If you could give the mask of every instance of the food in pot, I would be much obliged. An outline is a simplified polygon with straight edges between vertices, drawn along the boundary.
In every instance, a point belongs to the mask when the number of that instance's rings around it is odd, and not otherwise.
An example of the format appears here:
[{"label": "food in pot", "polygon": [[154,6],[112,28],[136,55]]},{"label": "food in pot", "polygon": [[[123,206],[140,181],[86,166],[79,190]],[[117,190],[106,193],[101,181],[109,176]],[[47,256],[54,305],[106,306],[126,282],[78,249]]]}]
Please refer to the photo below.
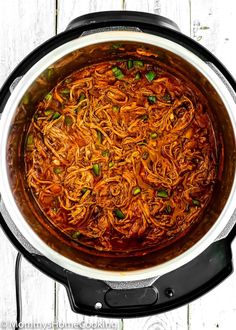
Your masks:
[{"label": "food in pot", "polygon": [[140,57],[114,60],[90,65],[73,73],[55,86],[38,105],[27,134],[25,148],[25,165],[28,184],[37,203],[49,221],[62,232],[79,245],[102,251],[113,252],[125,251],[129,254],[138,250],[141,254],[148,248],[158,249],[169,244],[184,235],[201,216],[211,198],[217,174],[217,158],[215,137],[208,104],[206,99],[196,87],[182,75],[157,60],[147,60]]}]

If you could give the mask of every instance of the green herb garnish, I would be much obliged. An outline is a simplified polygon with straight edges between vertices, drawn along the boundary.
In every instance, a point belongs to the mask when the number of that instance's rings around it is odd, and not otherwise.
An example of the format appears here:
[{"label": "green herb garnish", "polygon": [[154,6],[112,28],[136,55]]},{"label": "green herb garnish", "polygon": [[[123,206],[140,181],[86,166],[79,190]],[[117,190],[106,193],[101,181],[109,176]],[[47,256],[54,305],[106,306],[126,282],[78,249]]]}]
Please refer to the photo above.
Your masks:
[{"label": "green herb garnish", "polygon": [[137,72],[135,76],[135,80],[140,80],[141,78],[141,73],[139,72]]},{"label": "green herb garnish", "polygon": [[156,96],[152,95],[151,95],[147,97],[150,104],[152,104],[156,103],[157,99]]},{"label": "green herb garnish", "polygon": [[63,89],[60,93],[63,95],[68,96],[69,93],[70,95],[70,90],[68,89]]},{"label": "green herb garnish", "polygon": [[105,157],[109,157],[110,153],[109,150],[105,150],[103,151],[102,152],[102,156]]},{"label": "green herb garnish", "polygon": [[171,102],[171,97],[169,93],[165,93],[162,98],[162,100],[163,100],[169,103]]},{"label": "green herb garnish", "polygon": [[157,191],[157,196],[163,198],[167,198],[168,196],[168,192],[166,190],[162,189],[161,189]]},{"label": "green herb garnish", "polygon": [[128,60],[127,63],[127,68],[129,69],[133,68],[133,61],[132,60]]},{"label": "green herb garnish", "polygon": [[119,106],[115,105],[112,107],[112,110],[115,112],[119,112],[120,108]]},{"label": "green herb garnish", "polygon": [[71,84],[72,80],[71,78],[67,78],[65,81],[65,83],[69,84],[70,82]]},{"label": "green herb garnish", "polygon": [[153,79],[154,79],[156,75],[154,71],[150,71],[146,73],[145,76],[150,83]]},{"label": "green herb garnish", "polygon": [[58,112],[55,112],[52,117],[52,119],[57,119],[62,115]]},{"label": "green herb garnish", "polygon": [[132,193],[133,193],[134,196],[139,195],[137,194],[141,193],[141,188],[137,186],[137,187],[134,188]]},{"label": "green herb garnish", "polygon": [[47,116],[49,116],[53,114],[55,112],[53,110],[49,109],[48,109],[44,111],[44,114]]},{"label": "green herb garnish", "polygon": [[47,71],[47,78],[50,80],[52,77],[54,73],[54,68],[48,68]]},{"label": "green herb garnish", "polygon": [[52,95],[53,94],[49,93],[45,96],[45,100],[48,101],[50,101],[52,99]]},{"label": "green herb garnish", "polygon": [[148,116],[147,114],[143,114],[145,115],[140,115],[139,118],[140,119],[143,121],[147,121],[149,117]]},{"label": "green herb garnish", "polygon": [[62,171],[63,170],[59,167],[55,167],[53,170],[55,174],[60,174]]},{"label": "green herb garnish", "polygon": [[103,137],[102,133],[98,130],[97,131],[97,138],[99,143],[102,144]]},{"label": "green herb garnish", "polygon": [[171,214],[172,213],[172,209],[170,205],[167,205],[165,209],[165,211],[167,214]]},{"label": "green herb garnish", "polygon": [[125,218],[125,214],[119,209],[115,209],[113,212],[114,215],[119,219],[124,219]]},{"label": "green herb garnish", "polygon": [[86,97],[84,93],[82,91],[81,93],[78,100],[79,103],[85,99]]},{"label": "green herb garnish", "polygon": [[112,71],[114,75],[117,79],[123,79],[124,77],[124,75],[119,67],[114,67],[113,66]]},{"label": "green herb garnish", "polygon": [[94,176],[99,176],[101,172],[101,168],[100,164],[94,164],[92,167],[93,173],[96,175]]},{"label": "green herb garnish", "polygon": [[27,138],[27,143],[28,147],[29,145],[33,145],[34,143],[34,139],[32,134],[29,134]]},{"label": "green herb garnish", "polygon": [[194,206],[200,207],[201,206],[201,202],[200,201],[196,199],[192,199],[192,202]]},{"label": "green herb garnish", "polygon": [[81,235],[80,231],[75,231],[77,232],[75,232],[70,236],[74,239],[76,239]]},{"label": "green herb garnish", "polygon": [[122,47],[122,44],[118,43],[114,44],[112,46],[113,49],[118,49]]},{"label": "green herb garnish", "polygon": [[149,153],[148,152],[144,152],[142,155],[142,159],[147,160],[148,156],[149,158]]},{"label": "green herb garnish", "polygon": [[114,164],[113,162],[109,162],[108,167],[111,168],[115,165]]},{"label": "green herb garnish", "polygon": [[30,98],[29,94],[25,94],[22,100],[22,103],[25,105],[29,104]]},{"label": "green herb garnish", "polygon": [[134,60],[136,61],[133,61],[134,66],[137,67],[143,67],[144,65],[143,61],[138,60]]},{"label": "green herb garnish", "polygon": [[146,140],[142,140],[142,141],[137,142],[137,145],[141,145],[140,146],[148,144],[147,143],[147,141]]},{"label": "green herb garnish", "polygon": [[150,133],[150,138],[152,139],[156,139],[158,136],[159,135],[155,132],[151,132],[153,133]]},{"label": "green herb garnish", "polygon": [[65,122],[67,126],[71,126],[73,122],[72,118],[70,116],[66,116],[65,118]]},{"label": "green herb garnish", "polygon": [[84,188],[81,189],[81,194],[84,195],[88,190],[88,189],[84,187]]}]

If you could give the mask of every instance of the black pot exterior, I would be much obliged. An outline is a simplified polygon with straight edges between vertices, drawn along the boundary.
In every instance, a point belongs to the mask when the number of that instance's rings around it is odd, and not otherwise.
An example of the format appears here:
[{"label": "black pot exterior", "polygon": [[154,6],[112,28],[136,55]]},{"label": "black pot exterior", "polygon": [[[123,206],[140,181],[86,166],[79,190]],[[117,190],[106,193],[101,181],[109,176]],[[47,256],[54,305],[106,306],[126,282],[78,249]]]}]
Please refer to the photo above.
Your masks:
[{"label": "black pot exterior", "polygon": [[[14,235],[3,217],[1,215],[1,226],[10,240],[19,251],[35,266],[49,276],[65,285],[68,293],[72,309],[76,312],[91,315],[98,315],[106,317],[138,317],[164,312],[182,305],[198,297],[219,283],[232,272],[232,259],[230,246],[236,232],[235,227],[226,238],[214,243],[197,258],[180,268],[162,276],[149,287],[141,287],[137,289],[119,290],[112,289],[109,285],[101,281],[90,279],[88,273],[88,278],[74,274],[52,262],[45,257],[29,252]],[[167,38],[185,47],[205,61],[211,62],[220,72],[234,91],[236,92],[236,84],[233,78],[224,66],[205,48],[179,32],[176,24],[167,19],[160,16],[145,13],[123,11],[119,12],[109,12],[109,18],[106,12],[90,14],[77,18],[70,23],[66,31],[52,38],[36,49],[23,60],[11,74],[0,91],[0,112],[2,112],[7,101],[10,96],[10,87],[17,77],[23,76],[36,62],[52,50],[84,33],[90,33],[99,29],[117,28],[121,27],[130,28],[137,28],[144,32]],[[195,273],[203,274],[189,284],[188,279]],[[100,309],[96,308],[98,302],[102,304]]]}]

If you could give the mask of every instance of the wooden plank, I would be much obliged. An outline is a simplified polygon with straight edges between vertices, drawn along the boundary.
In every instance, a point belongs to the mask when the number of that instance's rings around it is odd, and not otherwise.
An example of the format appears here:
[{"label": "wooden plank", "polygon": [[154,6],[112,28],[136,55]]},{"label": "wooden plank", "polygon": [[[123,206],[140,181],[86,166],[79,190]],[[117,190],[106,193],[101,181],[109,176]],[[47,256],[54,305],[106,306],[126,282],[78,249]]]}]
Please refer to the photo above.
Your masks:
[{"label": "wooden plank", "polygon": [[54,290],[55,282],[47,276],[42,273],[33,266],[26,260],[23,258],[21,267],[22,271],[21,281],[22,295],[22,312],[22,321],[27,324],[49,324],[54,322]]},{"label": "wooden plank", "polygon": [[42,43],[53,35],[55,31],[55,5],[54,0],[50,0],[46,1],[42,0],[26,0],[22,1],[14,0],[10,0],[6,1],[0,1],[0,20],[1,24],[0,35],[0,63],[1,67],[0,74],[0,86],[7,76],[22,59],[37,46]]},{"label": "wooden plank", "polygon": [[[0,63],[1,67],[0,74],[0,87],[8,75],[21,60],[32,50],[55,33],[55,0],[50,0],[46,1],[42,0],[26,0],[22,1],[14,0],[0,1],[0,20],[1,24],[0,35]],[[26,261],[22,261],[22,283],[23,321],[37,322],[53,322],[53,307],[54,298],[53,293],[53,281],[45,276],[30,265]],[[14,265],[15,263],[16,251],[12,246],[0,229],[0,258],[1,262],[0,271],[0,323],[2,322],[14,322],[16,317],[15,297]],[[10,323],[6,328],[10,328]]]},{"label": "wooden plank", "polygon": [[176,23],[179,27],[182,32],[188,35],[190,34],[190,4],[189,0],[168,0],[170,1],[162,0],[143,0],[137,1],[129,0],[125,0],[124,5],[124,9],[128,10],[147,11],[145,12],[153,13],[164,16],[170,19]]},{"label": "wooden plank", "polygon": [[15,320],[15,316],[16,312],[15,303],[14,279],[14,263],[16,255],[16,250],[12,247],[4,233],[0,229],[0,258],[1,262],[0,273],[0,330],[1,328],[2,322],[6,322],[6,325]]},{"label": "wooden plank", "polygon": [[192,0],[191,5],[191,36],[200,43],[205,46],[223,62],[234,76],[236,78],[236,67],[233,55],[236,49],[235,36],[235,23],[236,1],[230,1],[230,4],[220,0]]},{"label": "wooden plank", "polygon": [[131,330],[129,329],[141,330],[186,330],[188,329],[187,318],[187,307],[185,306],[180,308],[179,308],[169,312],[156,315],[155,316],[139,318],[131,319],[124,319],[124,325],[123,330]]},{"label": "wooden plank", "polygon": [[121,10],[123,2],[122,0],[92,0],[88,1],[80,0],[58,0],[57,31],[58,33],[64,31],[70,21],[79,16],[93,12],[112,10]]},{"label": "wooden plank", "polygon": [[[191,36],[197,41],[208,49],[222,61],[236,78],[236,63],[232,55],[236,49],[234,31],[236,3],[232,0],[229,7],[225,2],[218,0],[191,0]],[[211,330],[218,328],[224,330],[231,329],[236,320],[236,302],[235,298],[236,286],[236,273],[234,272],[231,276],[216,288],[201,298],[189,305],[189,329],[192,330],[202,329]],[[234,240],[233,247],[234,265],[236,262],[236,243]]]}]

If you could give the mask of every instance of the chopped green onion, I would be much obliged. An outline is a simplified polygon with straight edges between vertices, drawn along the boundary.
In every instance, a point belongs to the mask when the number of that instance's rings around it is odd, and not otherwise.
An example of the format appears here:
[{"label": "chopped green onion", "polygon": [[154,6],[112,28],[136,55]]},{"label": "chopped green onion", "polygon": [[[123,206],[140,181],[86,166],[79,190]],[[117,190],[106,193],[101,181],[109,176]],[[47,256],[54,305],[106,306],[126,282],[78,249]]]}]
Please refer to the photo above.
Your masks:
[{"label": "chopped green onion", "polygon": [[102,133],[98,130],[97,131],[97,135],[98,141],[101,145],[102,143],[103,137]]},{"label": "chopped green onion", "polygon": [[128,60],[127,63],[127,68],[129,69],[133,68],[133,61],[132,60]]},{"label": "chopped green onion", "polygon": [[156,103],[157,99],[156,96],[152,95],[151,95],[149,97],[148,95],[148,100],[150,104],[152,104]]},{"label": "chopped green onion", "polygon": [[109,162],[108,167],[111,168],[115,165],[114,164],[113,162]]},{"label": "chopped green onion", "polygon": [[141,73],[139,72],[137,72],[135,76],[136,81],[137,80],[140,80],[141,78]]},{"label": "chopped green onion", "polygon": [[165,209],[165,211],[167,214],[171,214],[172,213],[172,209],[170,205],[168,204]]},{"label": "chopped green onion", "polygon": [[57,119],[62,115],[58,112],[55,112],[52,117],[53,119]]},{"label": "chopped green onion", "polygon": [[94,164],[92,168],[93,170],[93,174],[94,172],[95,176],[99,176],[101,172],[101,168],[100,164]]},{"label": "chopped green onion", "polygon": [[102,156],[105,157],[109,157],[110,153],[109,150],[105,150],[102,152]]},{"label": "chopped green onion", "polygon": [[73,121],[71,117],[70,116],[66,116],[65,119],[65,121],[66,125],[71,126]]},{"label": "chopped green onion", "polygon": [[145,114],[140,116],[139,115],[139,119],[141,119],[143,121],[147,121],[149,117],[147,116],[149,115]]},{"label": "chopped green onion", "polygon": [[65,81],[65,83],[71,83],[72,79],[71,78],[67,78]]},{"label": "chopped green onion", "polygon": [[168,192],[166,190],[162,189],[161,189],[157,191],[157,196],[163,198],[167,198],[168,196]]},{"label": "chopped green onion", "polygon": [[55,174],[60,174],[62,171],[63,170],[59,167],[55,167],[53,170]]},{"label": "chopped green onion", "polygon": [[78,101],[79,103],[85,99],[86,97],[84,93],[82,92],[79,97]]},{"label": "chopped green onion", "polygon": [[49,116],[53,114],[55,112],[53,110],[49,109],[48,109],[44,111],[44,114],[47,116]]},{"label": "chopped green onion", "polygon": [[77,231],[73,233],[71,237],[74,239],[76,239],[81,235],[80,231]]},{"label": "chopped green onion", "polygon": [[27,145],[33,145],[34,143],[34,139],[32,134],[30,134],[29,136],[28,134],[27,141]]},{"label": "chopped green onion", "polygon": [[50,79],[51,79],[54,73],[54,68],[48,68],[47,71],[47,78]]},{"label": "chopped green onion", "polygon": [[113,108],[112,108],[114,112],[119,112],[120,108],[119,106],[115,105],[114,104]]},{"label": "chopped green onion", "polygon": [[154,79],[156,75],[154,71],[150,71],[146,73],[145,76],[150,83],[153,79]]},{"label": "chopped green onion", "polygon": [[136,186],[133,190],[133,195],[135,196],[139,194],[140,192],[141,194],[141,188],[137,186],[137,188]]},{"label": "chopped green onion", "polygon": [[156,139],[158,136],[159,135],[155,132],[151,132],[153,133],[150,133],[150,138],[152,139]]},{"label": "chopped green onion", "polygon": [[140,146],[148,144],[147,143],[147,141],[146,140],[142,140],[142,141],[137,142],[137,145],[141,145]]},{"label": "chopped green onion", "polygon": [[114,75],[117,79],[123,79],[124,77],[124,75],[119,67],[114,67],[113,66],[112,71]]},{"label": "chopped green onion", "polygon": [[84,187],[84,188],[81,189],[81,194],[84,195],[88,190],[88,189]]},{"label": "chopped green onion", "polygon": [[163,100],[169,103],[171,102],[171,97],[169,93],[165,93],[162,98]]},{"label": "chopped green onion", "polygon": [[52,95],[53,94],[49,93],[45,96],[45,100],[50,101],[52,99]]},{"label": "chopped green onion", "polygon": [[124,219],[125,218],[125,214],[119,209],[115,209],[113,212],[114,215],[119,219]]},{"label": "chopped green onion", "polygon": [[29,94],[25,94],[22,100],[23,104],[25,105],[29,104],[30,99]]},{"label": "chopped green onion", "polygon": [[136,61],[133,61],[134,66],[137,67],[143,67],[144,65],[144,63],[143,62],[139,60],[134,60]]},{"label": "chopped green onion", "polygon": [[192,202],[194,206],[196,206],[200,207],[201,205],[200,201],[196,199],[192,199]]},{"label": "chopped green onion", "polygon": [[149,158],[149,153],[148,152],[144,152],[142,155],[142,159],[147,160],[148,156]]},{"label": "chopped green onion", "polygon": [[112,47],[114,49],[118,49],[122,47],[122,44],[118,43],[117,44],[113,44]]},{"label": "chopped green onion", "polygon": [[61,91],[61,94],[66,95],[70,94],[70,90],[69,89],[65,89]]}]

